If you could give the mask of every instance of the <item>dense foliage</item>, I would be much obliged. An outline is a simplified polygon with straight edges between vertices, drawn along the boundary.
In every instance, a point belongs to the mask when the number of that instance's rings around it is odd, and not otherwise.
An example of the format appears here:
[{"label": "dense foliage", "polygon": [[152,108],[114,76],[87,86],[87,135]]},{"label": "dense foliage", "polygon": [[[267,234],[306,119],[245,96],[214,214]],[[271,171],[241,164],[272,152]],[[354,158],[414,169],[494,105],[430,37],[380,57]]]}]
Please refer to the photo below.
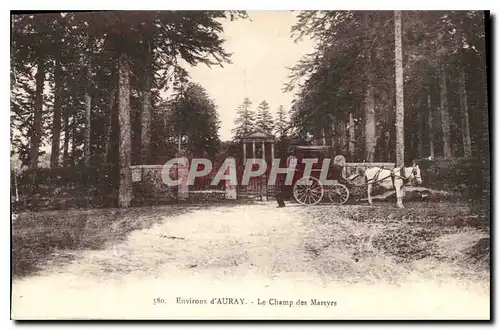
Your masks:
[{"label": "dense foliage", "polygon": [[[366,151],[375,140],[366,137],[374,133],[369,130],[370,124],[375,126],[375,138],[379,138],[386,132],[395,137],[394,12],[378,11],[374,12],[360,11],[306,11],[299,14],[297,23],[291,30],[297,38],[308,36],[318,42],[314,52],[306,56],[292,68],[290,80],[286,90],[295,91],[296,97],[292,110],[292,122],[297,136],[313,135],[317,140],[335,141],[339,147],[339,151],[358,161],[367,160]],[[433,156],[480,156],[488,154],[488,118],[485,29],[485,13],[477,11],[404,11],[402,20],[403,67],[404,71],[405,155],[408,161],[415,158]],[[347,124],[356,125],[351,137],[343,128]],[[355,141],[355,150],[347,150],[347,140]],[[349,124],[349,115],[354,116]]]}]

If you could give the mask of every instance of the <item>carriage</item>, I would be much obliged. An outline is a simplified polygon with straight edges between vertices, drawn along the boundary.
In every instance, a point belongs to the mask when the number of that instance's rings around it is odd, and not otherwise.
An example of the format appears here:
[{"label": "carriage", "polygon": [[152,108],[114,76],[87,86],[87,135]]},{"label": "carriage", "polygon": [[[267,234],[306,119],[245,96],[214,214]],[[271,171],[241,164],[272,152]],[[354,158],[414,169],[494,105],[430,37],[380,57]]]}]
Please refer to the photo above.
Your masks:
[{"label": "carriage", "polygon": [[[289,155],[286,160],[288,171],[293,171],[293,180],[291,185],[284,181],[284,177],[288,177],[288,173],[277,181],[281,189],[281,198],[292,198],[298,203],[304,205],[315,205],[323,201],[329,201],[334,204],[345,204],[353,197],[359,201],[366,191],[369,205],[372,205],[371,193],[374,186],[387,190],[396,190],[396,203],[399,208],[403,208],[402,198],[405,193],[405,187],[409,185],[422,185],[422,179],[419,166],[414,161],[412,166],[404,166],[396,168],[394,163],[363,163],[364,169],[359,168],[348,177],[344,176],[346,164],[345,158],[341,155],[333,156],[333,149],[328,146],[293,146],[289,148]],[[297,165],[290,166],[292,161]]]},{"label": "carriage", "polygon": [[[304,205],[314,205],[324,201],[336,204],[345,204],[349,199],[351,182],[343,176],[343,168],[345,165],[345,158],[340,155],[334,157],[334,150],[329,146],[293,146],[288,149],[289,155],[286,160],[287,166],[293,172],[293,178],[291,186],[284,183],[285,176],[279,177],[279,185],[285,198],[292,198],[298,203]],[[303,161],[305,159],[312,159],[316,160],[311,168],[310,175],[305,175],[306,165]],[[330,159],[329,166],[323,169],[323,162],[325,158]],[[290,166],[291,162],[295,162],[296,166]]]}]

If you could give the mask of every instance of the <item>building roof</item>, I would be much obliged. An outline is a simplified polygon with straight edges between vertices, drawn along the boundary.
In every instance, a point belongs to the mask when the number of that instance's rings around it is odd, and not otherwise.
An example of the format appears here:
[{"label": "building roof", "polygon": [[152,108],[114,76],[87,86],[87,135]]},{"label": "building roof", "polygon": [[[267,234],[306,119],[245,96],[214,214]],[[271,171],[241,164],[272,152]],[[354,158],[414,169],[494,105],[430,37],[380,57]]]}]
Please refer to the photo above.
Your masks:
[{"label": "building roof", "polygon": [[241,139],[248,140],[248,139],[255,140],[275,139],[274,135],[271,134],[267,132],[260,130],[256,130],[242,136]]}]

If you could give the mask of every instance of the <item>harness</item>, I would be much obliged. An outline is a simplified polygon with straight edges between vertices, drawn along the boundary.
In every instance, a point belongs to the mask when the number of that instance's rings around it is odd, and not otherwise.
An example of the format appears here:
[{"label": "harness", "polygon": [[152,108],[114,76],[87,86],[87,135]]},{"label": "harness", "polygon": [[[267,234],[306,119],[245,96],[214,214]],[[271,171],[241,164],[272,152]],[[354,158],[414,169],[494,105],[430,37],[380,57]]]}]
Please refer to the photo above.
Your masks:
[{"label": "harness", "polygon": [[[394,188],[395,186],[395,181],[396,177],[402,180],[404,185],[408,184],[410,180],[410,176],[406,177],[400,175],[396,175],[394,171],[395,170],[391,171],[391,176]],[[404,166],[400,169],[400,173],[404,173],[405,172],[405,168]],[[413,169],[412,172],[412,174],[415,174],[416,169]]]},{"label": "harness", "polygon": [[[385,168],[379,168],[379,169],[373,177],[372,179],[367,180],[367,183],[371,183],[373,184],[384,180],[388,178],[393,175],[393,171],[392,170],[390,175],[385,177],[381,179],[378,178],[380,174],[380,172]],[[372,181],[374,182],[369,182]]]},{"label": "harness", "polygon": [[[395,182],[396,178],[400,179],[403,181],[403,185],[407,185],[410,180],[410,176],[406,177],[396,174],[394,170],[390,170],[390,175],[387,176],[380,179],[379,178],[380,172],[386,168],[379,168],[379,169],[375,174],[372,179],[370,179],[366,182],[369,183],[374,184],[378,182],[382,181],[390,177],[392,181],[393,186],[395,189]],[[400,172],[404,173],[405,171],[405,167],[400,168]]]},{"label": "harness", "polygon": [[[406,177],[399,175],[395,173],[394,169],[390,170],[390,174],[380,179],[379,178],[380,172],[386,168],[381,167],[375,174],[372,179],[367,179],[367,184],[374,184],[378,182],[382,181],[390,177],[392,181],[393,187],[395,190],[395,182],[396,178],[400,179],[403,181],[403,185],[407,185],[408,184],[410,180],[410,176]],[[404,173],[406,167],[403,166],[400,170],[400,172]],[[415,168],[412,172],[415,176]]]}]

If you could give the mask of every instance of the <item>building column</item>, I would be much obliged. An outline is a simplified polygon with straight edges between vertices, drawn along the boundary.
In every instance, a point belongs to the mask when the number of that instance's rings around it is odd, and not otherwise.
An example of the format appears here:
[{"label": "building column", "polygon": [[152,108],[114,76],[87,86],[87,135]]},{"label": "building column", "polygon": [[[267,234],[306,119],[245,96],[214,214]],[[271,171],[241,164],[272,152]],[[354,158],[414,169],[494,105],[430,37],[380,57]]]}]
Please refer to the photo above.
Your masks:
[{"label": "building column", "polygon": [[275,143],[271,142],[271,158],[272,160],[270,161],[274,162],[274,144]]},{"label": "building column", "polygon": [[247,143],[243,142],[243,160],[245,164],[246,161],[246,144]]},{"label": "building column", "polygon": [[[267,186],[262,180],[265,180],[267,183],[267,178],[266,176],[262,177],[261,175],[261,184],[260,183],[261,191],[261,197],[263,201],[267,201]],[[265,142],[263,141],[262,140],[261,145],[262,158],[265,162]]]},{"label": "building column", "polygon": [[252,155],[254,159],[256,158],[255,153],[255,141],[252,141]]}]

